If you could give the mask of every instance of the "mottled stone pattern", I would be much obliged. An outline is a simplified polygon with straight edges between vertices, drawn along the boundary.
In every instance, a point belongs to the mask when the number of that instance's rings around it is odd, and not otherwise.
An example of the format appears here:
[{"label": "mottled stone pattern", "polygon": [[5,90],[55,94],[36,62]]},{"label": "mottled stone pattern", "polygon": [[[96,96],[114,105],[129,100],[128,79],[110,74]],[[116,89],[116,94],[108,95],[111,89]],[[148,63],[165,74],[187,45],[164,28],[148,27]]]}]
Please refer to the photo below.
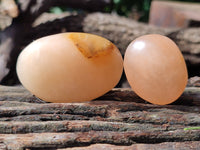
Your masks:
[{"label": "mottled stone pattern", "polygon": [[93,150],[110,149],[134,149],[138,150],[161,149],[183,149],[188,150],[192,149],[196,150],[200,145],[200,133],[198,129],[194,130],[184,130],[185,128],[196,127],[200,126],[200,103],[199,99],[200,91],[199,87],[188,87],[178,101],[170,105],[161,106],[150,104],[141,99],[130,89],[114,89],[103,96],[91,102],[77,103],[47,103],[35,97],[22,87],[20,86],[12,87],[0,86],[0,149],[22,150],[27,149],[78,149],[76,150],[85,149]]}]

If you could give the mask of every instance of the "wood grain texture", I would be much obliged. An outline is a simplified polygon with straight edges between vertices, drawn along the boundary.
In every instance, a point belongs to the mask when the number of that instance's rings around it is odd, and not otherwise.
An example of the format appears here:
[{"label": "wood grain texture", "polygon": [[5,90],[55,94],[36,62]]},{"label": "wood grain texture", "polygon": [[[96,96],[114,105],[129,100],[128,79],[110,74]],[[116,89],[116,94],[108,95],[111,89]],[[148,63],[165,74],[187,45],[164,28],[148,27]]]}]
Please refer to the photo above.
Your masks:
[{"label": "wood grain texture", "polygon": [[[166,142],[159,144],[135,144],[128,146],[119,146],[107,144],[95,144],[84,148],[88,150],[121,150],[154,150],[169,150],[173,149],[190,150],[196,150],[198,149],[200,145],[198,141],[194,141],[196,142]],[[83,148],[68,148],[64,149],[58,149],[61,150],[70,150],[68,149],[75,150],[83,150]]]},{"label": "wood grain texture", "polygon": [[96,150],[104,148],[107,149],[162,149],[179,149],[183,148],[188,149],[194,149],[199,147],[200,135],[199,130],[184,130],[184,128],[195,127],[200,126],[200,104],[199,102],[200,88],[196,87],[187,87],[183,94],[178,101],[170,105],[160,106],[147,103],[141,99],[130,89],[114,89],[96,100],[82,103],[47,103],[36,98],[21,86],[12,87],[6,86],[0,86],[0,148],[13,150],[16,149],[65,149],[70,148],[77,149],[92,149]]}]

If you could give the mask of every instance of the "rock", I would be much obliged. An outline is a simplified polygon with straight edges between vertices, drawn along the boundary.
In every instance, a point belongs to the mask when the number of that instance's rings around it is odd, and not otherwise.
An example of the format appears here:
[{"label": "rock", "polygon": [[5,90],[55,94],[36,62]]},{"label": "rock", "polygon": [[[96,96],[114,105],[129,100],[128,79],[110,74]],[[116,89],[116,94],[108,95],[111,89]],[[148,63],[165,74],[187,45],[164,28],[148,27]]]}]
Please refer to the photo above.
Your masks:
[{"label": "rock", "polygon": [[157,1],[152,1],[151,5],[150,14],[150,18],[149,23],[152,25],[160,26],[161,27],[180,27],[178,28],[188,27],[191,25],[192,21],[196,21],[199,22],[200,20],[200,16],[197,14],[200,13],[200,7],[199,3],[192,3],[168,1],[161,1],[155,0]]}]

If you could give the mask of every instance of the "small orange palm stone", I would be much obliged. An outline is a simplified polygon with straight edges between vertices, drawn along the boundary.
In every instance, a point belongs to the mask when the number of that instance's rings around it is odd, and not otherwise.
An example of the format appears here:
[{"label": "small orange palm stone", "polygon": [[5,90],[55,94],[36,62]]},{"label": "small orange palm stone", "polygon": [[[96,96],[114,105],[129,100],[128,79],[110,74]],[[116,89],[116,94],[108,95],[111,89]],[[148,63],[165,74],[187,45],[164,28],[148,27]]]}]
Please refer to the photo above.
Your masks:
[{"label": "small orange palm stone", "polygon": [[146,35],[142,36],[131,42],[126,51],[124,61],[124,67],[127,78],[132,88],[135,92],[137,94],[142,98],[147,101],[154,104],[163,105],[171,103],[178,99],[183,92],[186,86],[188,77],[187,71],[186,64],[182,55],[179,49],[175,43],[167,37],[160,35],[154,34]]}]

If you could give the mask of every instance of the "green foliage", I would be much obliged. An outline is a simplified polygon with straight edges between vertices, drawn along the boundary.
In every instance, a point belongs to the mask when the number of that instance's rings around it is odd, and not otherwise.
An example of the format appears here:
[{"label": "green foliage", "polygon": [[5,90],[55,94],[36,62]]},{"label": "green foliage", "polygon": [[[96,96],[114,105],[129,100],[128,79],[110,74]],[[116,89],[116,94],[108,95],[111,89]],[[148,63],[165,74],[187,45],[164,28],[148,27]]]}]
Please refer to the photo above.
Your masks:
[{"label": "green foliage", "polygon": [[64,12],[72,12],[70,13],[75,12],[80,13],[84,12],[80,9],[76,9],[68,7],[62,6],[54,6],[56,7],[51,7],[49,10],[50,13],[59,14],[63,13]]},{"label": "green foliage", "polygon": [[148,16],[150,8],[151,0],[113,0],[114,4],[113,11],[116,11],[119,15],[128,16],[129,16],[130,12],[134,9],[135,10],[139,13],[140,17],[140,21],[148,21]]},{"label": "green foliage", "polygon": [[50,7],[50,11],[49,9],[50,13],[59,14],[63,13],[63,9],[62,11],[61,7],[52,7],[51,9]]},{"label": "green foliage", "polygon": [[200,127],[191,127],[187,128],[184,128],[185,132],[187,130],[200,130]]},{"label": "green foliage", "polygon": [[[117,14],[125,16],[129,16],[130,13],[133,9],[137,11],[136,12],[140,15],[139,20],[140,21],[147,22],[149,17],[149,13],[152,0],[113,0],[114,6],[113,5],[113,10],[111,10],[117,12]],[[200,2],[200,0],[170,0],[173,1],[190,2]]]},{"label": "green foliage", "polygon": [[[148,21],[149,17],[149,13],[152,0],[113,0],[113,5],[112,7],[108,6],[104,8],[105,12],[111,13],[109,12],[115,12],[120,15],[128,17],[133,10],[139,15],[139,21],[146,22]],[[58,14],[63,12],[64,11],[70,11],[70,12],[74,11],[83,12],[80,10],[76,10],[71,8],[63,7],[52,7],[50,10],[51,13],[55,13]],[[200,0],[182,0],[180,1],[182,2],[200,2]],[[179,1],[181,0],[172,0],[170,1]]]}]

